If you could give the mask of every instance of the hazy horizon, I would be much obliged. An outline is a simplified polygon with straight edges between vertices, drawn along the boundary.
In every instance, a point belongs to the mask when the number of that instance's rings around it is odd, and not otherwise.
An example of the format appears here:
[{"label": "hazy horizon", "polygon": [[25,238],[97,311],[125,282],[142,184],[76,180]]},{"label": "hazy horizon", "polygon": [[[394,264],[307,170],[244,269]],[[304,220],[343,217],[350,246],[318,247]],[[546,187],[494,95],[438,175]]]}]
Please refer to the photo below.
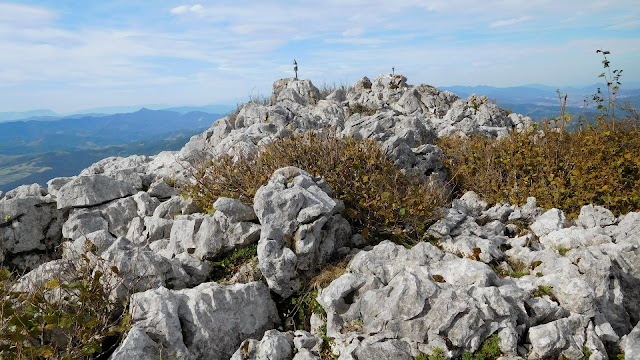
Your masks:
[{"label": "hazy horizon", "polygon": [[165,104],[169,107],[202,104],[236,104],[253,95],[269,95],[274,80],[293,76],[293,58],[299,63],[299,77],[311,79],[317,87],[323,84],[351,85],[364,76],[373,78],[392,69],[408,77],[410,84],[425,83],[439,87],[456,85],[505,87],[538,84],[561,87],[583,87],[602,81],[597,76],[602,70],[602,57],[595,49],[609,50],[612,69],[623,69],[622,85],[640,83],[640,4],[635,0],[607,1],[501,1],[439,0],[435,1],[399,0],[390,5],[385,1],[335,0],[319,3],[296,1],[227,2],[213,1],[164,1],[152,4],[138,0],[98,2],[25,0],[18,3],[0,2],[0,47],[5,50],[0,62],[0,112],[16,112],[47,108],[61,114],[102,107]]}]

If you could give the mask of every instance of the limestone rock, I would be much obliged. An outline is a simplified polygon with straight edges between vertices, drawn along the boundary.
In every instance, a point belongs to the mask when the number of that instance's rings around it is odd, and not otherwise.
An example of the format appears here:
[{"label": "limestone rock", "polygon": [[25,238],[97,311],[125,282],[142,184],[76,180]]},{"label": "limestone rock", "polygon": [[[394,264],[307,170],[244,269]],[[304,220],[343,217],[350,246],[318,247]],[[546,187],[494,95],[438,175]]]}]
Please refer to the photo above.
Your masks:
[{"label": "limestone rock", "polygon": [[[413,349],[438,346],[444,349],[448,340],[457,348],[475,351],[486,337],[499,330],[504,331],[505,336],[517,340],[518,326],[527,316],[517,303],[529,297],[525,292],[511,287],[508,293],[496,287],[498,279],[488,266],[479,262],[459,258],[450,254],[445,254],[430,244],[420,243],[410,250],[384,241],[371,250],[358,253],[350,263],[349,270],[320,293],[317,299],[327,313],[327,335],[345,342],[353,332],[366,338],[366,334],[393,334],[390,339],[405,342],[407,347]],[[507,351],[515,353],[517,341],[512,341]],[[350,351],[348,346],[340,352]]]},{"label": "limestone rock", "polygon": [[330,197],[308,173],[297,168],[287,167],[275,171],[268,184],[258,190],[254,199],[254,209],[262,227],[258,249],[258,257],[262,273],[273,291],[286,298],[298,289],[297,276],[299,271],[307,271],[326,262],[336,250],[344,246],[351,236],[349,223],[339,214],[344,208],[343,203]]},{"label": "limestone rock", "polygon": [[250,339],[246,340],[241,344],[239,349],[235,352],[231,358],[231,360],[290,360],[293,356],[293,341],[290,334],[280,332],[277,330],[267,330],[264,334],[261,340]]},{"label": "limestone rock", "polygon": [[534,234],[539,237],[546,235],[554,231],[562,229],[568,226],[566,218],[564,214],[561,210],[556,209],[552,209],[547,211],[537,218],[533,224],[532,223],[530,227]]},{"label": "limestone rock", "polygon": [[[154,352],[157,347],[162,348],[162,354],[170,359],[229,359],[246,338],[261,338],[265,331],[271,329],[278,320],[277,310],[266,286],[260,283],[240,284],[225,286],[213,283],[205,283],[191,289],[172,291],[162,287],[134,294],[131,299],[132,327],[141,329],[128,336],[134,336],[141,339],[141,344],[135,343],[133,339],[125,339],[123,347],[130,341],[129,349],[145,347],[145,356],[158,355]],[[111,359],[123,359],[127,353],[126,348],[115,352],[122,355]],[[158,347],[151,345],[147,339],[151,339]]]},{"label": "limestone rock", "polygon": [[[38,185],[20,187],[7,193],[0,201],[0,260],[8,256],[11,260],[11,264],[6,264],[21,270],[27,270],[41,260],[48,260],[44,252],[50,252],[60,244],[62,238],[61,233],[62,223],[64,222],[65,212],[57,209],[54,201],[50,195],[43,195],[48,191]],[[35,258],[31,261],[25,261],[28,256],[33,253]]]},{"label": "limestone rock", "polygon": [[310,80],[304,80],[292,78],[286,78],[275,81],[273,85],[273,90],[271,98],[271,104],[273,105],[285,101],[290,101],[302,105],[311,105],[315,104],[321,99],[321,95],[318,89],[312,84]]},{"label": "limestone rock", "polygon": [[82,176],[74,178],[62,186],[56,193],[58,209],[73,207],[88,207],[103,204],[112,200],[132,195],[137,192],[134,187],[124,182],[100,175],[93,175],[91,176]]}]

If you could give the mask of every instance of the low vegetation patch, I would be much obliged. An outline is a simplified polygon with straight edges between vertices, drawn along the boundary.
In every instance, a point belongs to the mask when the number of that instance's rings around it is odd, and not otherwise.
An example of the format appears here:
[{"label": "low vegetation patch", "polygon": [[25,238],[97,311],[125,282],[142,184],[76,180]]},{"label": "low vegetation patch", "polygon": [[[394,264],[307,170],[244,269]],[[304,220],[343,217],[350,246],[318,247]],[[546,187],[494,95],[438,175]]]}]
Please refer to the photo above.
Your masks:
[{"label": "low vegetation patch", "polygon": [[7,269],[0,267],[0,359],[89,359],[110,354],[120,342],[129,328],[130,316],[126,311],[127,304],[118,302],[109,298],[109,291],[101,284],[102,272],[91,270],[88,258],[84,256],[85,264],[68,263],[66,272],[40,286],[31,286],[27,289],[16,290],[16,275]]},{"label": "low vegetation patch", "polygon": [[243,248],[234,250],[211,262],[211,273],[212,281],[223,281],[231,277],[245,265],[257,257],[257,244],[253,244]]},{"label": "low vegetation patch", "polygon": [[357,103],[349,107],[347,113],[347,118],[354,114],[360,114],[363,116],[370,116],[375,114],[378,110],[359,103]]},{"label": "low vegetation patch", "polygon": [[498,358],[502,355],[499,345],[500,340],[499,335],[495,334],[485,340],[478,351],[474,355],[469,352],[464,353],[462,357],[463,360],[494,360]]},{"label": "low vegetation patch", "polygon": [[435,220],[437,208],[443,203],[446,197],[443,189],[424,184],[417,178],[404,175],[384,153],[380,145],[374,141],[339,138],[331,133],[318,134],[313,132],[280,140],[264,146],[258,156],[241,158],[234,161],[231,157],[223,157],[207,164],[195,172],[196,183],[185,186],[185,192],[190,196],[204,209],[211,209],[214,202],[221,196],[234,198],[251,204],[258,187],[266,184],[275,170],[287,166],[296,166],[315,176],[322,177],[333,186],[333,197],[344,201],[346,208],[343,214],[350,222],[355,232],[360,232],[367,239],[393,238],[398,241],[411,236],[416,239],[421,235],[427,224]]},{"label": "low vegetation patch", "polygon": [[314,274],[316,275],[301,279],[305,285],[295,294],[289,298],[281,300],[278,304],[279,311],[287,329],[288,330],[303,330],[310,331],[310,321],[312,314],[316,314],[326,321],[326,313],[322,307],[317,301],[317,297],[320,290],[327,287],[332,281],[343,275],[347,268],[347,261],[342,260],[325,266]]},{"label": "low vegetation patch", "polygon": [[451,137],[442,139],[438,144],[446,155],[445,164],[448,168],[458,195],[471,189],[490,203],[507,202],[514,204],[524,204],[529,196],[536,197],[538,205],[544,208],[560,208],[571,218],[576,218],[583,205],[594,204],[606,207],[617,215],[640,209],[640,130],[620,122],[614,126],[605,122],[586,129],[570,132],[543,126],[544,134],[534,130],[523,133],[514,133],[502,139],[490,139],[480,136],[467,138]]}]

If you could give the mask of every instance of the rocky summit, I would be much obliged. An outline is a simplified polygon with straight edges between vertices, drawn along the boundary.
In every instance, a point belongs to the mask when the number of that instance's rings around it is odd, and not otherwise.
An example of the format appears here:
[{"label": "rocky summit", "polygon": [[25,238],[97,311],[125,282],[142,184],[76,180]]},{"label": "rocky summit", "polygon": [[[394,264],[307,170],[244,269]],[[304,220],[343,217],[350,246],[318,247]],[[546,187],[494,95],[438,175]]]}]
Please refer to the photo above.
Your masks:
[{"label": "rocky summit", "polygon": [[[570,222],[559,209],[541,209],[533,197],[524,205],[488,204],[471,191],[450,203],[438,221],[428,227],[425,238],[432,240],[409,247],[385,241],[367,247],[361,233],[356,233],[344,215],[345,203],[334,197],[330,183],[296,167],[279,168],[257,192],[252,204],[221,196],[213,205],[214,211],[204,211],[191,199],[182,196],[174,185],[194,181],[194,165],[225,156],[240,157],[259,153],[261,145],[297,134],[328,129],[340,136],[377,141],[399,169],[428,181],[444,183],[448,177],[436,139],[450,135],[500,137],[532,127],[530,118],[504,111],[485,97],[473,95],[465,99],[428,85],[410,86],[402,75],[382,75],[372,81],[365,77],[350,88],[322,94],[309,80],[282,79],[275,82],[269,103],[248,102],[236,114],[219,119],[203,133],[193,137],[181,151],[101,160],[74,177],[52,179],[46,188],[37,185],[21,186],[0,196],[0,260],[5,267],[25,272],[14,289],[26,289],[46,283],[65,271],[70,263],[85,262],[105,273],[101,280],[109,288],[109,299],[128,300],[131,329],[110,354],[110,360],[151,359],[373,359],[458,358],[478,351],[493,338],[502,359],[608,359],[611,348],[619,347],[627,360],[640,358],[640,212],[617,216],[601,206],[584,205],[578,218]],[[309,331],[291,329],[279,314],[283,301],[303,290],[303,280],[338,256],[349,261],[344,272],[318,291],[316,299],[323,312],[311,315]],[[257,246],[257,260],[246,264],[224,283],[209,282],[214,258],[248,246]],[[84,253],[90,243],[91,253]]]}]

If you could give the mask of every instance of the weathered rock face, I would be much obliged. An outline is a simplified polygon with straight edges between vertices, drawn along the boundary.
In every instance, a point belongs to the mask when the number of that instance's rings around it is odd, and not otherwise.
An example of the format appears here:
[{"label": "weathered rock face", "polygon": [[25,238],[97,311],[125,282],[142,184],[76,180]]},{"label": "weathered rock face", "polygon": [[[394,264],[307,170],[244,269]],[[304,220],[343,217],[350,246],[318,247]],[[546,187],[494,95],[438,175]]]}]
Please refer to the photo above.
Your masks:
[{"label": "weathered rock face", "polygon": [[61,228],[64,220],[65,212],[56,208],[56,203],[44,188],[34,184],[20,187],[8,192],[0,201],[0,263],[4,263],[23,271],[30,269],[46,258],[46,252],[51,253],[55,247],[59,245],[62,239]]},{"label": "weathered rock face", "polygon": [[265,332],[263,338],[259,341],[255,339],[251,339],[245,340],[231,358],[233,360],[274,360],[278,359],[287,360],[293,359],[298,360],[320,360],[319,353],[322,340],[319,336],[315,336],[305,331],[298,330],[293,333],[283,333],[277,330],[270,330]]},{"label": "weathered rock face", "polygon": [[287,167],[275,171],[268,184],[260,188],[255,195],[254,208],[262,227],[258,249],[258,257],[261,271],[273,291],[286,298],[299,289],[298,272],[307,272],[328,261],[336,250],[346,245],[350,235],[350,225],[339,213],[345,208],[343,203],[330,197],[330,188],[326,182],[321,182],[302,170],[292,167]]},{"label": "weathered rock face", "polygon": [[443,253],[432,245],[422,242],[410,250],[388,242],[383,242],[370,251],[360,253],[350,262],[350,270],[320,293],[317,299],[327,312],[327,335],[342,340],[347,349],[354,338],[367,338],[374,335],[380,335],[387,339],[402,340],[408,344],[404,350],[395,347],[395,351],[402,350],[408,356],[419,351],[428,352],[435,347],[454,350],[461,349],[477,350],[484,339],[493,333],[499,332],[505,341],[504,352],[516,354],[520,322],[524,322],[527,316],[521,303],[530,297],[528,293],[514,287],[498,288],[498,278],[486,264]]},{"label": "weathered rock face", "polygon": [[59,209],[74,207],[89,207],[103,204],[110,201],[132,195],[136,193],[134,187],[124,182],[101,175],[93,175],[91,176],[81,176],[73,178],[67,182],[58,189],[51,189],[52,194],[56,197],[57,205]]},{"label": "weathered rock face", "polygon": [[240,284],[225,286],[212,283],[204,283],[192,289],[172,291],[162,287],[133,295],[131,299],[132,327],[129,336],[111,358],[129,360],[132,355],[140,354],[146,358],[157,358],[161,355],[169,359],[229,359],[243,341],[248,338],[260,338],[266,330],[272,329],[276,325],[278,320],[276,308],[265,285],[260,283]]},{"label": "weathered rock face", "polygon": [[273,85],[273,90],[271,100],[271,104],[274,105],[280,102],[289,101],[305,106],[307,105],[316,104],[321,99],[321,95],[318,89],[312,84],[310,80],[301,80],[293,78],[279,79]]}]

